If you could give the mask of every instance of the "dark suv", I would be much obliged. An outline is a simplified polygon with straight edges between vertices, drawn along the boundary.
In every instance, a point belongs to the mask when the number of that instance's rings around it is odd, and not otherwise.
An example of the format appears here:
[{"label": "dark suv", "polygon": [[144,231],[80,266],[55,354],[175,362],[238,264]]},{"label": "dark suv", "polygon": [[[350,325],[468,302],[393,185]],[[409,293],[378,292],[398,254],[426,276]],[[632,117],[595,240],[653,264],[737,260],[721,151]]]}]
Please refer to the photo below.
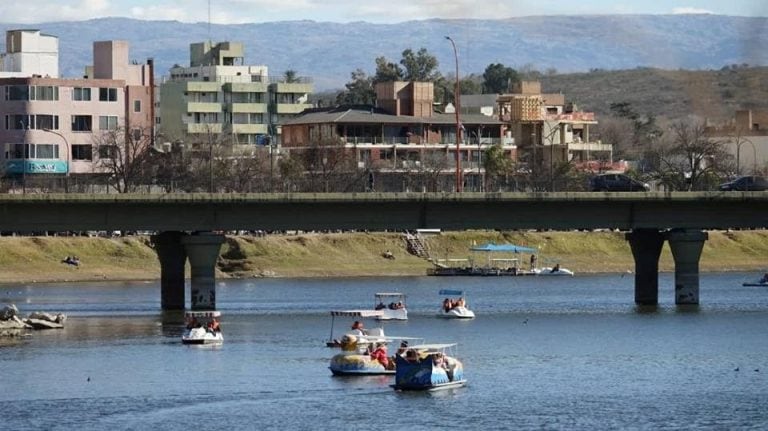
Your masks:
[{"label": "dark suv", "polygon": [[718,188],[722,191],[764,191],[768,190],[768,182],[764,177],[758,176],[742,176],[732,181],[721,184]]},{"label": "dark suv", "polygon": [[590,181],[590,191],[647,191],[651,189],[648,184],[641,182],[623,174],[604,174],[593,177]]}]

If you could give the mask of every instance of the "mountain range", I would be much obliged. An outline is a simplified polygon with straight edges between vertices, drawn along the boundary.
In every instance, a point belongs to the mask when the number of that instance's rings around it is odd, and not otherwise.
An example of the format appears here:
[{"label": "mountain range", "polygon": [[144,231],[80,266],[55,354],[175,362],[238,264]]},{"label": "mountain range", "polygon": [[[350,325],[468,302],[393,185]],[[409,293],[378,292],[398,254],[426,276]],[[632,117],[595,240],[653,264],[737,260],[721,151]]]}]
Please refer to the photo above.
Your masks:
[{"label": "mountain range", "polygon": [[768,18],[713,15],[593,15],[587,16],[545,16],[490,20],[465,19],[455,20],[433,19],[389,24],[288,21],[231,25],[169,21],[147,21],[123,18],[105,18],[74,22],[51,22],[32,25],[0,23],[0,31],[32,27],[59,38],[61,77],[78,77],[92,61],[92,42],[102,40],[126,40],[130,42],[131,58],[139,63],[154,58],[157,76],[166,75],[173,64],[185,65],[189,64],[189,44],[209,40],[214,42],[237,41],[245,44],[245,64],[264,64],[270,67],[270,74],[280,76],[289,68],[314,79],[316,91],[342,88],[357,67],[373,74],[375,67],[374,59],[380,55],[398,63],[404,50],[425,48],[438,58],[443,74],[451,74],[454,69],[453,49],[444,36],[450,36],[456,43],[461,74],[482,73],[488,64],[499,63],[512,67],[565,72],[577,72],[598,69],[608,70],[647,67],[666,69],[716,69],[733,64],[768,65]]}]

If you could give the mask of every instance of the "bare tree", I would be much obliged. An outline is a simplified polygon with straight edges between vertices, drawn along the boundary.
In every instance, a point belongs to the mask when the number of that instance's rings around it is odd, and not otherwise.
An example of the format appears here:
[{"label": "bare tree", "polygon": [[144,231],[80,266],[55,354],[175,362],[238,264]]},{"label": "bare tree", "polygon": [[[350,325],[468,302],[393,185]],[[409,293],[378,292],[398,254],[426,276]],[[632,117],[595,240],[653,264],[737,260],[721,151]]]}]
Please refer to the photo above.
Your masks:
[{"label": "bare tree", "polygon": [[668,139],[664,141],[654,150],[652,155],[656,162],[656,174],[663,184],[673,190],[706,190],[718,183],[721,175],[730,164],[731,157],[724,147],[723,141],[707,136],[704,125],[699,122],[678,122],[671,125]]},{"label": "bare tree", "polygon": [[137,128],[129,130],[122,128],[104,131],[93,138],[94,146],[94,158],[97,171],[105,172],[108,176],[108,185],[119,193],[127,193],[136,192],[140,186],[150,184],[152,180],[153,167],[152,162],[150,130]]}]

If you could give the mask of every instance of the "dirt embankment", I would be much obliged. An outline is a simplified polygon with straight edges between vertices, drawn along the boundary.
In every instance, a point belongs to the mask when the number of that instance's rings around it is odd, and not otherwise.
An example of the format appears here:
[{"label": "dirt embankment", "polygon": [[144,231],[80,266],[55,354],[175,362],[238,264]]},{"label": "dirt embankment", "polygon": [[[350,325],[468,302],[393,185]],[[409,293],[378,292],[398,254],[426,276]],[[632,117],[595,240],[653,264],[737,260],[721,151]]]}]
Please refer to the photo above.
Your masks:
[{"label": "dirt embankment", "polygon": [[[423,275],[430,264],[427,260],[409,254],[402,233],[365,233],[319,234],[311,233],[294,235],[243,236],[229,237],[222,248],[218,265],[219,277],[263,277],[400,276]],[[0,242],[0,282],[24,282],[157,279],[160,274],[159,263],[147,237],[108,238],[60,237],[1,237]],[[480,264],[485,264],[488,255],[468,251],[472,245],[488,242],[507,243],[536,247],[539,251],[539,266],[557,262],[577,273],[633,271],[634,267],[632,254],[622,232],[515,232],[469,231],[464,232],[446,232],[426,237],[426,243],[433,258],[469,258]],[[701,271],[764,271],[768,265],[768,231],[709,231],[709,239],[705,244],[700,265]],[[660,261],[660,271],[672,271],[674,267],[669,247],[665,242]],[[500,253],[493,258],[521,258],[521,264],[527,264],[528,255],[504,255]],[[69,265],[61,261],[67,256],[78,256],[80,266]],[[382,254],[389,249],[395,259],[387,259]]]}]

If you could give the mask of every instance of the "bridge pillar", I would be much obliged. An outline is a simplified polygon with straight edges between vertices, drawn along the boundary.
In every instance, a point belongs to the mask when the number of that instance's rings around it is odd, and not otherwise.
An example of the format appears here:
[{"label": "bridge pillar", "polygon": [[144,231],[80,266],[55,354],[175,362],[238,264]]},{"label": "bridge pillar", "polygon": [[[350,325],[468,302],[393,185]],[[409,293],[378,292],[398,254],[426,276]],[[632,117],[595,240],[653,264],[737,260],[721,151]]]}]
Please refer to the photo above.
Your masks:
[{"label": "bridge pillar", "polygon": [[658,270],[660,253],[665,239],[663,234],[656,229],[636,229],[631,232],[626,234],[625,237],[630,245],[635,264],[635,303],[639,305],[658,305]]},{"label": "bridge pillar", "polygon": [[216,310],[215,285],[215,274],[216,262],[219,255],[221,245],[225,239],[224,235],[205,232],[194,235],[186,236],[182,240],[190,261],[191,273],[191,310]]},{"label": "bridge pillar", "polygon": [[181,232],[171,231],[168,231],[150,236],[156,253],[157,253],[161,268],[161,310],[185,310],[185,267],[187,256],[181,241],[185,234]]},{"label": "bridge pillar", "polygon": [[681,229],[668,232],[668,239],[674,260],[675,264],[675,302],[679,305],[694,305],[699,304],[699,261],[704,243],[708,237],[708,233],[698,230],[691,230]]}]

